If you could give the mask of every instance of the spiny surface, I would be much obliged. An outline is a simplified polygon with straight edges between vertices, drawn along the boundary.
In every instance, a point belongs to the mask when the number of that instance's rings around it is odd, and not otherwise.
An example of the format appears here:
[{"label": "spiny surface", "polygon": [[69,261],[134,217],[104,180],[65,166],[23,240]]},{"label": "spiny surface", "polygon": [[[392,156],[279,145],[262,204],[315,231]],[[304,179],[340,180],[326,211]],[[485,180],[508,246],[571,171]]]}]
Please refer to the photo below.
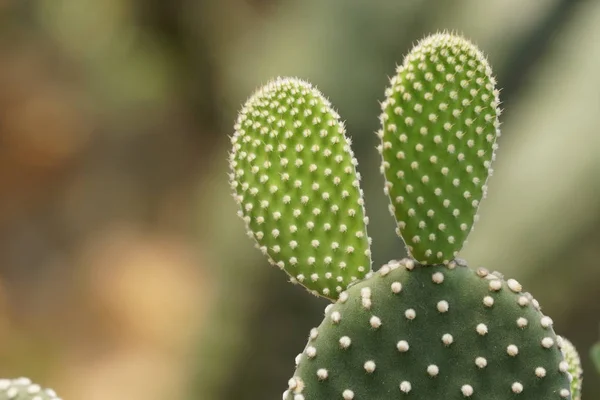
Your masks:
[{"label": "spiny surface", "polygon": [[574,345],[568,340],[564,338],[561,338],[561,350],[565,358],[566,364],[563,364],[562,368],[567,369],[571,377],[571,391],[573,400],[581,400],[581,394],[583,378],[583,374],[580,357]]},{"label": "spiny surface", "polygon": [[333,299],[352,282],[365,276],[371,269],[369,242],[366,230],[367,219],[364,210],[363,194],[359,186],[360,175],[355,171],[357,163],[339,116],[320,92],[304,81],[292,78],[278,78],[260,89],[249,99],[240,112],[235,128],[230,156],[230,183],[240,209],[239,214],[246,223],[248,235],[256,240],[257,245],[270,261],[291,275],[293,282],[299,282],[314,293]]},{"label": "spiny surface", "polygon": [[482,53],[471,43],[461,37],[447,34],[436,34],[421,41],[407,56],[390,83],[380,118],[383,128],[377,133],[382,141],[379,150],[383,156],[381,170],[386,180],[385,191],[391,199],[390,212],[397,220],[398,234],[402,236],[411,255],[423,264],[446,263],[455,258],[472,228],[480,201],[484,196],[499,132],[499,99],[491,69]]},{"label": "spiny surface", "polygon": [[487,399],[492,400],[525,399],[535,400],[570,399],[568,375],[561,364],[564,360],[550,319],[540,312],[538,302],[528,294],[521,292],[521,284],[511,279],[505,281],[497,274],[480,269],[476,272],[454,263],[426,267],[416,266],[412,260],[389,263],[368,279],[351,286],[337,301],[326,309],[324,322],[311,331],[309,341],[303,353],[296,358],[297,370],[283,396],[284,400],[369,400],[408,399],[418,400]]},{"label": "spiny surface", "polygon": [[29,378],[18,378],[13,380],[5,379],[0,379],[0,400],[61,400],[52,389],[43,389],[40,385],[34,384]]}]

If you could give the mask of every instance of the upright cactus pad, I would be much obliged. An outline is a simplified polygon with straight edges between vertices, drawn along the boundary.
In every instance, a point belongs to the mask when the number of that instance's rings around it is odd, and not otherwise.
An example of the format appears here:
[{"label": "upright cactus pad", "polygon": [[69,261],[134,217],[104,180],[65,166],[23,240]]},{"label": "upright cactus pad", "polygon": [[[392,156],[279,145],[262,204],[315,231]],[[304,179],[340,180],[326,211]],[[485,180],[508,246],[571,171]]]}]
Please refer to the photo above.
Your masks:
[{"label": "upright cactus pad", "polygon": [[362,278],[371,270],[371,264],[362,191],[359,186],[360,177],[356,170],[356,162],[339,116],[320,92],[304,81],[290,78],[281,78],[271,82],[259,90],[246,102],[239,115],[231,142],[233,146],[230,156],[230,183],[240,209],[239,214],[245,222],[249,236],[255,239],[258,246],[271,262],[287,272],[291,277],[314,293],[333,299],[352,282]]},{"label": "upright cactus pad", "polygon": [[379,148],[383,160],[381,169],[386,179],[385,191],[391,199],[390,210],[396,219],[399,233],[403,238],[412,257],[424,264],[447,263],[456,257],[473,225],[479,204],[484,195],[499,131],[499,100],[494,77],[486,59],[479,49],[464,38],[448,34],[436,34],[422,40],[407,56],[390,83],[380,118],[383,128],[377,133],[383,142]]},{"label": "upright cactus pad", "polygon": [[583,378],[583,374],[580,357],[574,345],[568,339],[561,338],[561,349],[565,358],[566,364],[561,367],[566,368],[571,376],[571,384],[572,400],[581,400],[581,394]]},{"label": "upright cactus pad", "polygon": [[447,265],[421,266],[408,259],[387,264],[371,277],[351,287],[340,296],[336,304],[327,307],[323,324],[311,331],[309,341],[303,353],[297,357],[297,370],[283,396],[283,400],[376,400],[399,399],[427,400],[440,399],[528,399],[533,400],[570,399],[568,372],[550,318],[543,315],[536,300],[522,290],[519,283],[511,279],[504,281],[499,275],[480,269],[476,272],[452,262]]},{"label": "upright cactus pad", "polygon": [[52,389],[43,389],[40,385],[34,384],[29,378],[19,378],[14,380],[4,379],[0,379],[0,400],[61,400]]}]

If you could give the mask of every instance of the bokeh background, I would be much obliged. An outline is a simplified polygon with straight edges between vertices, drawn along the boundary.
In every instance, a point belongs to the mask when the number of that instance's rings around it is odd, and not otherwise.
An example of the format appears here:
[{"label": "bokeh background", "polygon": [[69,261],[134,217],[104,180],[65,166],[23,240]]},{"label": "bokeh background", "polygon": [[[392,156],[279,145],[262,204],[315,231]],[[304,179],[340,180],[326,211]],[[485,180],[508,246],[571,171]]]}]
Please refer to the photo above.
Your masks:
[{"label": "bokeh background", "polygon": [[228,188],[226,155],[236,111],[256,87],[277,75],[295,75],[315,83],[331,100],[347,123],[363,177],[375,265],[406,255],[387,210],[376,149],[379,105],[387,80],[402,57],[421,36],[441,29],[461,32],[480,45],[488,55],[499,80],[504,110],[500,149],[488,199],[480,209],[481,219],[462,254],[473,267],[484,266],[517,279],[538,298],[560,333],[572,339],[585,359],[584,400],[600,399],[600,378],[594,374],[587,353],[600,328],[600,0],[519,0],[368,0],[0,0],[0,377],[28,376],[55,389],[66,399],[198,399],[202,400],[279,399],[293,370],[294,356],[303,348],[308,330],[319,323],[326,303],[286,283],[286,275],[268,265],[245,235]]}]

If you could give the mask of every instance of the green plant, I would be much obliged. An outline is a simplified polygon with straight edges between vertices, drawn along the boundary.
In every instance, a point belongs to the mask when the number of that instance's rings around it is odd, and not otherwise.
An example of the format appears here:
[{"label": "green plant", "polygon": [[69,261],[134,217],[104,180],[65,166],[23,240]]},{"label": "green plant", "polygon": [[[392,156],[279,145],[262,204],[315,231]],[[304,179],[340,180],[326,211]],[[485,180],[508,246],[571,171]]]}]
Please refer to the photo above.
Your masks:
[{"label": "green plant", "polygon": [[297,368],[283,395],[283,400],[380,399],[411,397],[415,399],[464,398],[576,399],[579,393],[571,389],[572,372],[578,372],[572,351],[561,352],[562,339],[553,332],[552,320],[541,312],[538,302],[513,279],[505,280],[501,274],[481,268],[475,271],[456,258],[476,220],[477,209],[484,196],[499,133],[499,101],[495,78],[483,54],[470,42],[459,36],[443,33],[425,38],[409,53],[386,89],[378,132],[386,194],[390,197],[390,209],[410,257],[372,270],[360,176],[343,123],[326,98],[307,82],[293,78],[278,78],[257,91],[241,109],[232,139],[230,182],[249,236],[272,263],[289,273],[292,282],[305,286],[310,292],[336,301],[325,309],[324,321],[310,332],[309,342],[296,359]]},{"label": "green plant", "polygon": [[43,389],[40,385],[34,384],[29,378],[19,378],[11,380],[5,379],[0,379],[0,400],[60,400],[54,391],[50,389]]}]

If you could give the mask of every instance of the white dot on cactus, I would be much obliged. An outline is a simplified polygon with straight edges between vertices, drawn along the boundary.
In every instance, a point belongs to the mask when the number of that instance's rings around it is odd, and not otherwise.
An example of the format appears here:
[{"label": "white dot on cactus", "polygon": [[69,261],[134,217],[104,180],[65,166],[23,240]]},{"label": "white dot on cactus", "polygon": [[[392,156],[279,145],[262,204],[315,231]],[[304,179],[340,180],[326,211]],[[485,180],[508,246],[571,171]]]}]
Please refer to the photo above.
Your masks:
[{"label": "white dot on cactus", "polygon": [[432,377],[434,377],[438,375],[439,373],[439,367],[436,365],[432,364],[427,367],[427,373]]},{"label": "white dot on cactus", "polygon": [[541,367],[537,367],[535,370],[535,374],[538,378],[542,378],[546,376],[546,372],[545,368]]},{"label": "white dot on cactus", "polygon": [[512,392],[518,394],[522,392],[523,390],[523,386],[522,384],[518,382],[514,382],[511,387]]},{"label": "white dot on cactus", "polygon": [[559,393],[561,397],[566,398],[568,398],[570,394],[570,391],[567,389],[561,389]]},{"label": "white dot on cactus", "polygon": [[393,282],[391,285],[391,289],[393,293],[397,294],[401,292],[402,288],[402,284],[399,282]]},{"label": "white dot on cactus", "polygon": [[343,391],[342,396],[344,400],[353,400],[354,398],[354,392],[351,390],[347,389]]},{"label": "white dot on cactus", "polygon": [[461,391],[464,397],[469,397],[473,394],[474,390],[472,386],[467,384],[461,387]]},{"label": "white dot on cactus", "polygon": [[542,327],[544,328],[548,328],[553,325],[553,322],[551,318],[547,316],[545,316],[541,318],[540,322]]},{"label": "white dot on cactus", "polygon": [[442,342],[447,346],[451,345],[453,342],[453,336],[450,334],[447,333],[442,336]]},{"label": "white dot on cactus", "polygon": [[404,265],[405,266],[408,271],[409,269],[409,271],[414,269],[415,265],[414,261],[409,259],[410,260],[405,260]]},{"label": "white dot on cactus", "polygon": [[478,357],[475,359],[475,363],[478,368],[485,368],[487,365],[487,360],[483,357]]},{"label": "white dot on cactus", "polygon": [[541,344],[544,348],[550,348],[554,345],[554,341],[553,339],[549,337],[546,337],[542,339]]},{"label": "white dot on cactus", "polygon": [[328,377],[328,373],[327,369],[321,368],[322,369],[318,369],[316,374],[319,380],[326,380]]},{"label": "white dot on cactus", "polygon": [[407,309],[405,312],[405,317],[410,320],[412,320],[416,318],[416,311],[413,309]]},{"label": "white dot on cactus", "polygon": [[443,283],[444,279],[444,274],[440,272],[434,272],[436,273],[432,274],[432,281],[437,284],[439,284]]},{"label": "white dot on cactus", "polygon": [[528,324],[528,320],[526,318],[522,317],[521,317],[517,319],[517,326],[520,328],[525,328]]},{"label": "white dot on cactus", "polygon": [[446,176],[448,175],[449,171],[450,170],[446,167],[443,167],[441,170],[442,174]]},{"label": "white dot on cactus", "polygon": [[409,346],[408,342],[404,340],[399,340],[396,346],[399,352],[406,352],[409,350]]},{"label": "white dot on cactus", "polygon": [[507,284],[510,290],[516,293],[518,293],[522,291],[522,287],[520,283],[517,281],[513,279],[508,279],[507,282]]},{"label": "white dot on cactus", "polygon": [[404,393],[408,393],[411,391],[412,387],[411,383],[407,381],[402,381],[399,386],[400,390]]},{"label": "white dot on cactus", "polygon": [[306,353],[309,358],[313,358],[316,356],[317,352],[316,348],[312,346],[310,346],[306,348]]},{"label": "white dot on cactus", "polygon": [[502,284],[501,280],[497,279],[491,279],[489,283],[489,289],[492,291],[498,291],[502,288]]},{"label": "white dot on cactus", "polygon": [[566,373],[568,371],[569,365],[566,361],[561,361],[559,364],[559,371],[563,373]]},{"label": "white dot on cactus", "polygon": [[375,371],[376,367],[376,365],[374,361],[370,360],[364,363],[364,368],[367,373],[372,373]]},{"label": "white dot on cactus", "polygon": [[540,310],[540,306],[539,302],[535,299],[532,299],[531,301],[533,306],[536,310]]},{"label": "white dot on cactus", "polygon": [[372,316],[369,321],[370,324],[372,328],[376,329],[380,327],[382,323],[380,318],[376,316]]},{"label": "white dot on cactus", "polygon": [[448,199],[444,199],[443,202],[443,206],[446,208],[448,208],[450,204],[450,200]]},{"label": "white dot on cactus", "polygon": [[518,304],[522,307],[524,307],[528,305],[529,304],[529,300],[528,297],[524,296],[520,296],[518,299]]},{"label": "white dot on cactus", "polygon": [[488,328],[485,324],[481,323],[477,325],[476,328],[477,333],[482,336],[487,334],[488,332]]},{"label": "white dot on cactus", "polygon": [[455,240],[454,236],[449,236],[447,239],[450,244],[451,242],[451,244],[455,242]]},{"label": "white dot on cactus", "polygon": [[517,346],[512,344],[508,346],[507,347],[507,354],[513,357],[518,355],[519,351]]},{"label": "white dot on cactus", "polygon": [[437,303],[437,309],[440,313],[444,313],[448,311],[449,309],[449,304],[447,301],[443,300]]},{"label": "white dot on cactus", "polygon": [[351,345],[351,340],[348,336],[344,336],[339,339],[339,343],[341,348],[346,349]]}]

